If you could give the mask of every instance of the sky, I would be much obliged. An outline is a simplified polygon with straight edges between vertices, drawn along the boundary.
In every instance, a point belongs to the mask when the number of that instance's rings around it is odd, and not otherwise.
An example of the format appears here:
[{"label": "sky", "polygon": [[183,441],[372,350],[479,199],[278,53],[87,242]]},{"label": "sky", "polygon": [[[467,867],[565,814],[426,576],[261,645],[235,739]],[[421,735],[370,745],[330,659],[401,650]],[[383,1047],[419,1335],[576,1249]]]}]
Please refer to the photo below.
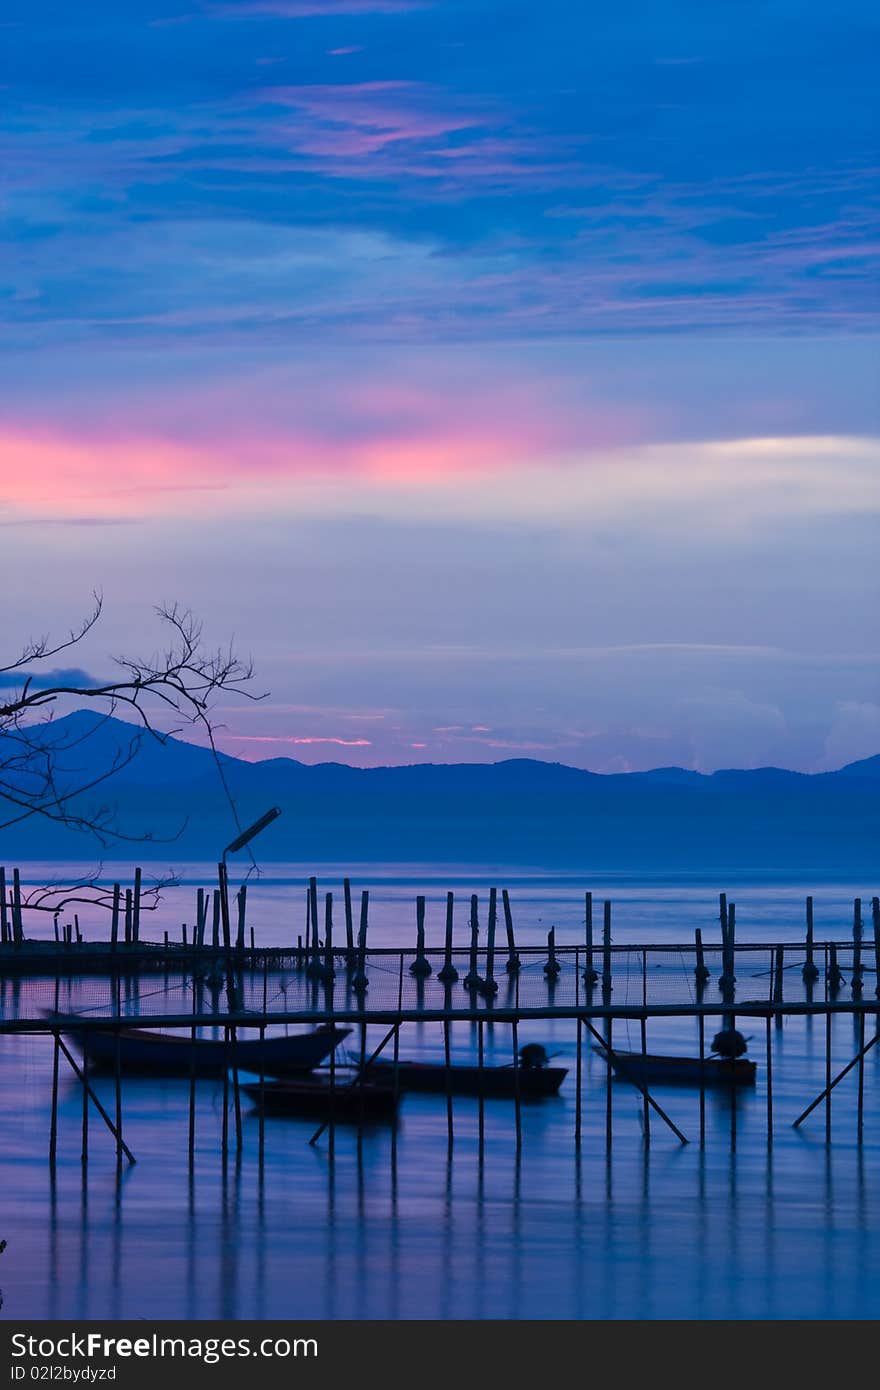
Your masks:
[{"label": "sky", "polygon": [[104,620],[76,660],[104,679],[115,652],[146,652],[159,640],[152,605],[178,599],[203,617],[210,637],[252,655],[264,701],[223,703],[219,743],[235,755],[371,764],[537,757],[598,770],[779,765],[815,771],[880,752],[878,296],[876,9],[857,0],[727,0],[573,5],[564,0],[84,0],[6,1],[0,26],[0,546],[5,652],[34,633],[65,631],[103,590]]}]

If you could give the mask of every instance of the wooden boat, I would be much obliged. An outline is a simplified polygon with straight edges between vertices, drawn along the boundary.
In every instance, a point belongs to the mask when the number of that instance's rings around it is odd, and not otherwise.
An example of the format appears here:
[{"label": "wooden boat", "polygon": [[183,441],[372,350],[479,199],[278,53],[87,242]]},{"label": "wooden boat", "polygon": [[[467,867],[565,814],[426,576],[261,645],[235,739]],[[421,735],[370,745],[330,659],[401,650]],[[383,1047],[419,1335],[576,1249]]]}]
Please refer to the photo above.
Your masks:
[{"label": "wooden boat", "polygon": [[[501,1098],[514,1099],[517,1093],[517,1078],[521,1098],[529,1099],[556,1095],[567,1072],[567,1068],[544,1066],[536,1067],[491,1066],[480,1068],[474,1065],[453,1064],[447,1069],[443,1063],[400,1062],[397,1069],[399,1090],[403,1091],[480,1096],[489,1099]],[[394,1066],[392,1062],[374,1061],[369,1069],[392,1083]]]},{"label": "wooden boat", "polygon": [[397,1104],[397,1096],[393,1086],[374,1080],[352,1085],[347,1081],[332,1088],[326,1080],[313,1077],[302,1076],[267,1082],[261,1089],[259,1083],[248,1083],[241,1086],[242,1091],[266,1114],[325,1118],[344,1123],[368,1122],[394,1116]]},{"label": "wooden boat", "polygon": [[320,1064],[351,1031],[347,1028],[320,1028],[311,1032],[262,1039],[236,1039],[234,1044],[223,1039],[191,1038],[188,1033],[163,1033],[135,1028],[113,1030],[77,1028],[75,1019],[64,1019],[60,1029],[87,1058],[90,1066],[102,1070],[115,1070],[118,1058],[120,1070],[130,1074],[190,1077],[220,1076],[231,1066],[277,1078],[306,1073]]},{"label": "wooden boat", "polygon": [[[733,1059],[707,1057],[702,1064],[700,1059],[687,1056],[671,1056],[619,1050],[615,1048],[611,1056],[611,1064],[616,1074],[625,1079],[647,1085],[665,1084],[730,1087],[756,1084],[756,1063],[743,1057]],[[597,1046],[595,1050],[602,1056],[606,1055],[605,1049]]]}]

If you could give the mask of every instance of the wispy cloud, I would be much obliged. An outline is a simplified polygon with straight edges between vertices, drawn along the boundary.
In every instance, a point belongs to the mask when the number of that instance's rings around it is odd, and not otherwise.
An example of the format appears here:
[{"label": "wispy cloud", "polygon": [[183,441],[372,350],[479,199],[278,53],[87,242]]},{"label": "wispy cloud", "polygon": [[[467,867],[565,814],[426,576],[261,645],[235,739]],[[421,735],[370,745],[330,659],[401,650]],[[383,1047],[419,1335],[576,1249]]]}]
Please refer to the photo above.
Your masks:
[{"label": "wispy cloud", "polygon": [[371,747],[371,740],[360,738],[354,740],[331,736],[258,735],[250,735],[237,734],[228,736],[227,741],[246,743],[311,745],[320,744],[332,744],[352,748]]},{"label": "wispy cloud", "polygon": [[239,0],[239,4],[231,0],[221,4],[208,3],[204,6],[208,13],[225,18],[244,20],[272,16],[282,18],[316,18],[329,20],[338,17],[376,14],[381,15],[397,15],[428,8],[433,0]]}]

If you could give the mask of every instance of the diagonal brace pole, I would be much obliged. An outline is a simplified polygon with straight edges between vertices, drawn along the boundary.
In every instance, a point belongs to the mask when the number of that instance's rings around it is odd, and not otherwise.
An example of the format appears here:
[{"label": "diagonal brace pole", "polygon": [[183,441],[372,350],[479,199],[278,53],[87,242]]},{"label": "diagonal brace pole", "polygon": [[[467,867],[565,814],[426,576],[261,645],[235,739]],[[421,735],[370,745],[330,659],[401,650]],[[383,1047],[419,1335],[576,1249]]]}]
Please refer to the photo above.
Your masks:
[{"label": "diagonal brace pole", "polygon": [[[636,1077],[628,1075],[624,1072],[625,1078],[638,1089],[646,1101],[656,1112],[672,1131],[682,1144],[689,1143],[687,1139],[670,1118],[649,1093],[647,1089]],[[613,1059],[616,1055],[613,1049],[609,1048],[606,1040],[593,1026],[588,1017],[582,1017],[583,1022],[604,1051]]]},{"label": "diagonal brace pole", "polygon": [[[382,1051],[386,1045],[392,1038],[399,1027],[395,1024],[388,1032],[378,1046],[360,1069],[358,1075],[344,1088],[346,1092],[353,1090],[362,1080],[365,1072]],[[315,1145],[329,1125],[329,1119],[323,1122],[309,1140],[309,1145]]]},{"label": "diagonal brace pole", "polygon": [[82,1084],[86,1092],[131,1164],[137,1162],[124,1140],[106,1111],[69,1050],[60,1035],[56,1034],[57,1041],[75,1074]]},{"label": "diagonal brace pole", "polygon": [[834,1088],[858,1063],[880,1039],[880,1033],[877,1033],[821,1092],[793,1123],[792,1127],[798,1128],[814,1109],[822,1103]]}]

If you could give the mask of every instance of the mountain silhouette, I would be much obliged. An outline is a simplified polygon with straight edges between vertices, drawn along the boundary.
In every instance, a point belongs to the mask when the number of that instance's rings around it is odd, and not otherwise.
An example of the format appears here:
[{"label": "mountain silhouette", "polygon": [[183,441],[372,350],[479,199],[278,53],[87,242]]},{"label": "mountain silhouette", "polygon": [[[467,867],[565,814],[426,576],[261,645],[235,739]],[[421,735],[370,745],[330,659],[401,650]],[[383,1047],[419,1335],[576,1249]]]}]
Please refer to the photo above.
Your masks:
[{"label": "mountain silhouette", "polygon": [[126,763],[102,786],[73,801],[77,811],[112,801],[116,826],[130,836],[149,835],[149,840],[100,852],[94,840],[37,816],[0,833],[0,862],[107,857],[179,863],[197,859],[216,860],[237,831],[217,763],[244,825],[276,803],[284,813],[259,839],[259,858],[304,863],[455,862],[669,874],[767,875],[775,878],[880,876],[879,754],[831,772],[808,775],[774,767],[702,773],[674,767],[634,773],[598,774],[553,763],[518,758],[490,764],[429,764],[361,769],[338,763],[308,765],[284,757],[249,763],[173,737],[157,738],[131,724],[84,709],[40,727],[34,737],[54,753],[62,787],[74,787],[119,759]]}]

